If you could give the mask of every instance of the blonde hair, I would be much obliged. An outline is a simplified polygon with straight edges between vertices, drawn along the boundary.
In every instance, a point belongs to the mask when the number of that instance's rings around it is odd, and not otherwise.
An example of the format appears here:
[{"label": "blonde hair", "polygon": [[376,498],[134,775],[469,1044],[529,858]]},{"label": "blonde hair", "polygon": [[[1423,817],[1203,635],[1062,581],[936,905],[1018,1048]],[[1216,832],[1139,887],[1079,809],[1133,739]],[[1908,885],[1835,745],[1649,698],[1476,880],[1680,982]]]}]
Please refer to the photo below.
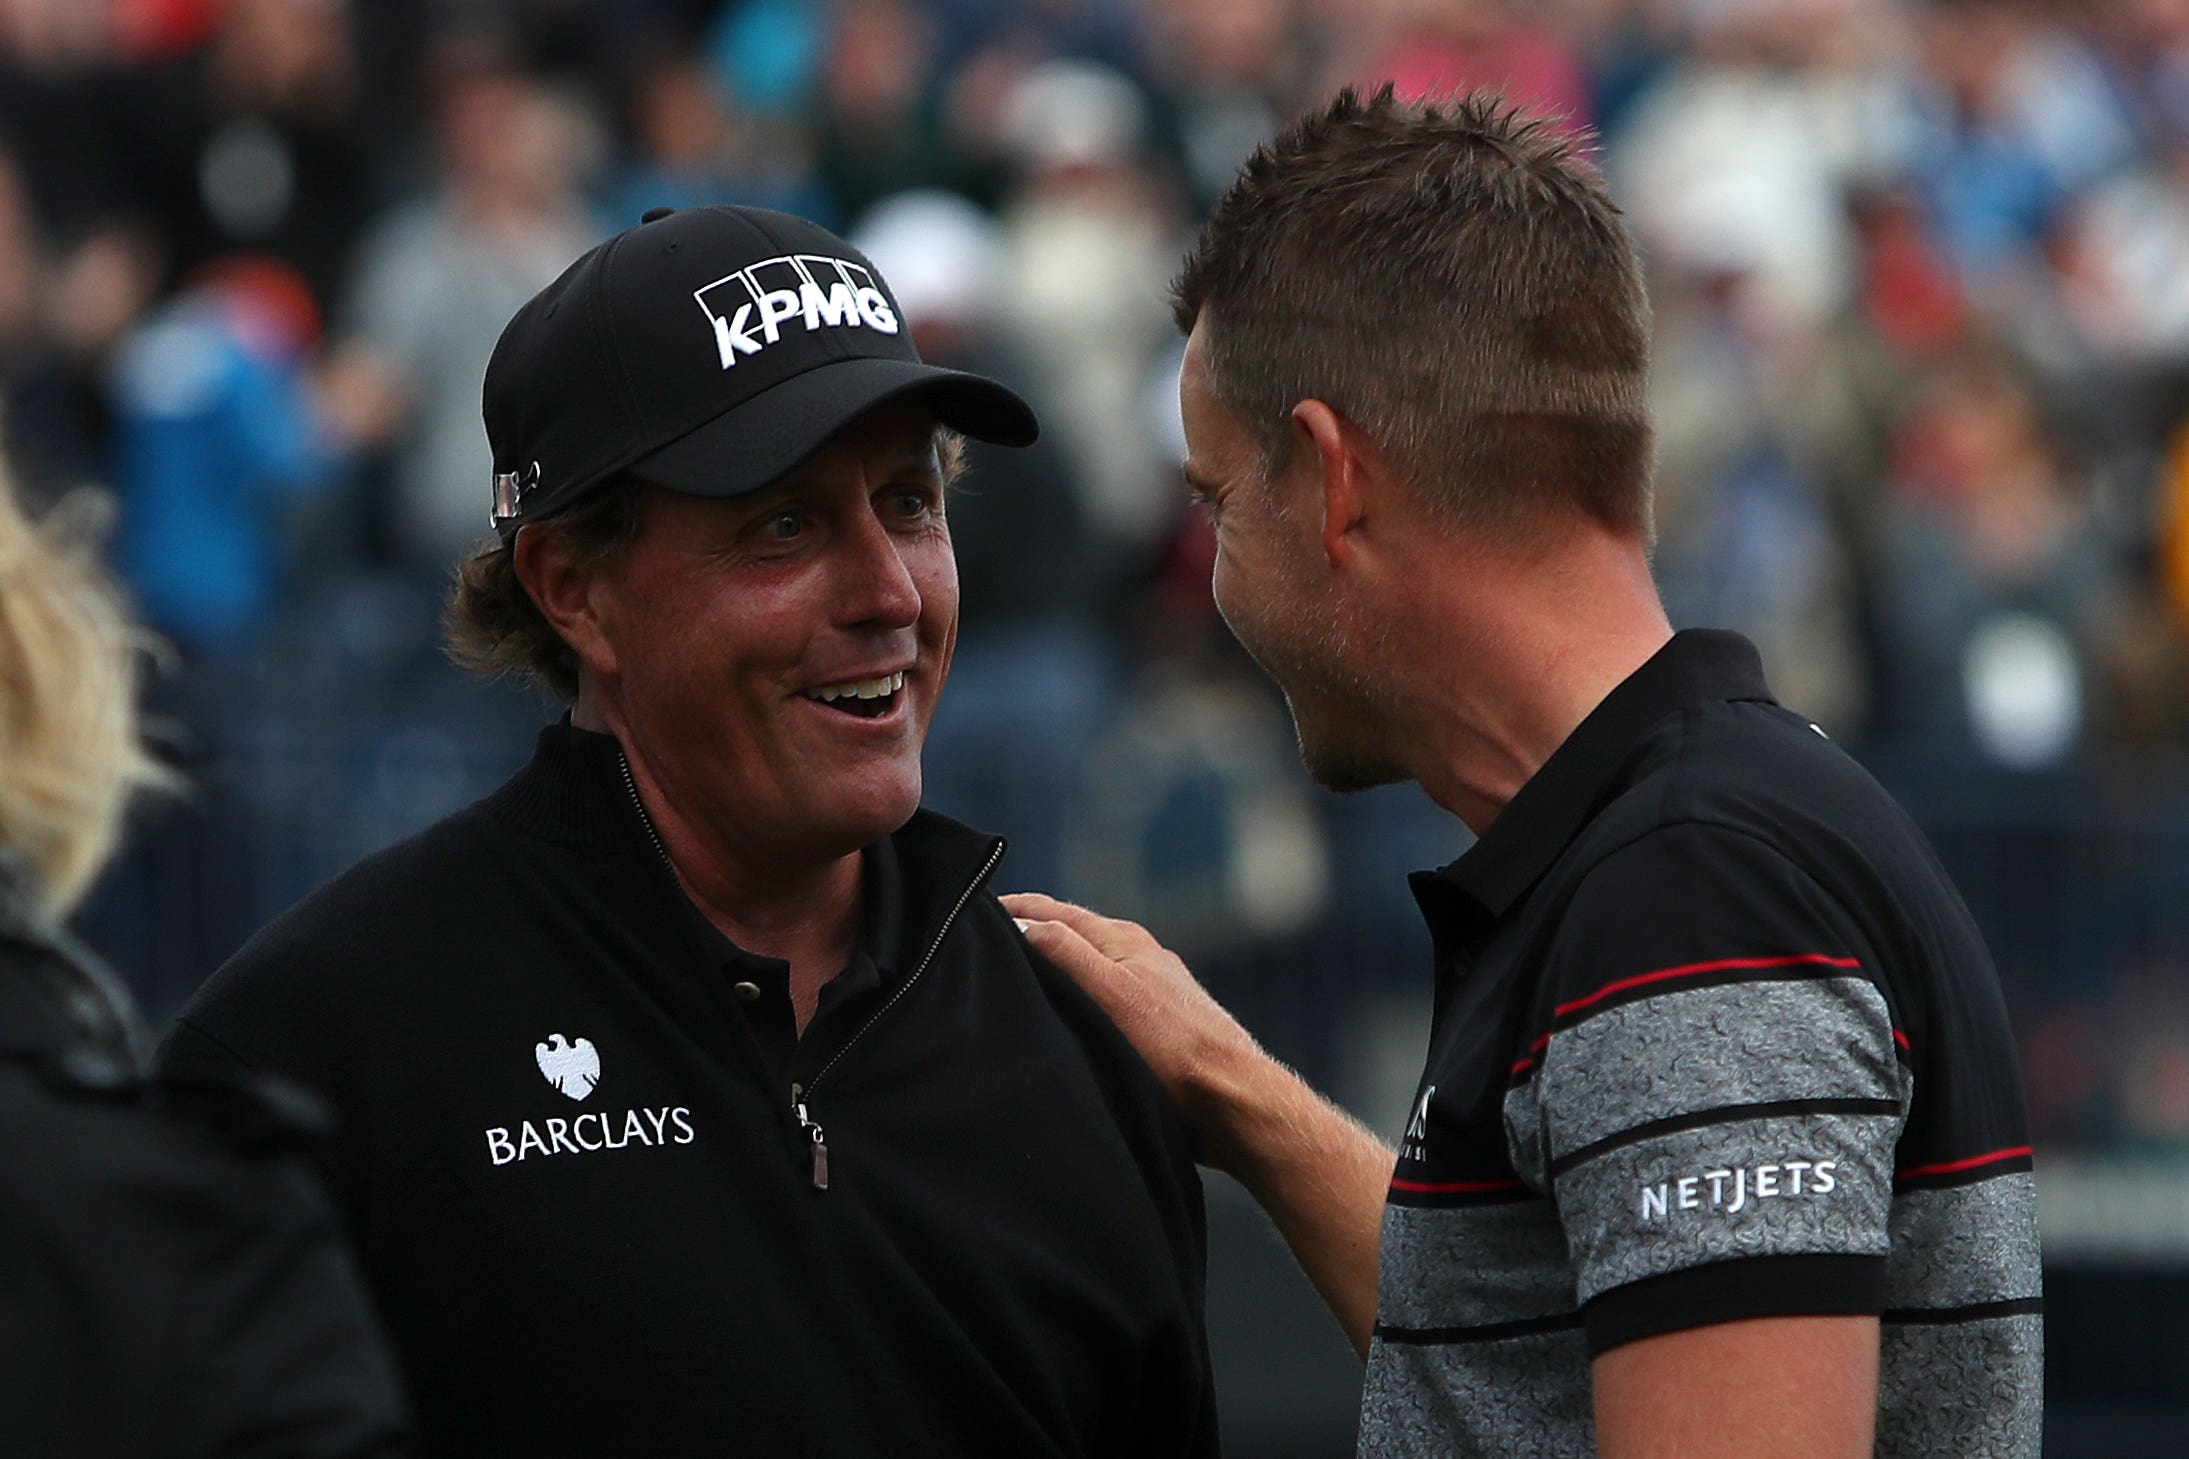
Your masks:
[{"label": "blonde hair", "polygon": [[23,858],[35,874],[44,911],[60,916],[82,897],[114,846],[130,794],[139,787],[168,781],[167,773],[147,755],[139,735],[135,699],[143,644],[97,554],[113,512],[106,497],[83,489],[67,495],[35,523],[0,475],[0,843]]}]

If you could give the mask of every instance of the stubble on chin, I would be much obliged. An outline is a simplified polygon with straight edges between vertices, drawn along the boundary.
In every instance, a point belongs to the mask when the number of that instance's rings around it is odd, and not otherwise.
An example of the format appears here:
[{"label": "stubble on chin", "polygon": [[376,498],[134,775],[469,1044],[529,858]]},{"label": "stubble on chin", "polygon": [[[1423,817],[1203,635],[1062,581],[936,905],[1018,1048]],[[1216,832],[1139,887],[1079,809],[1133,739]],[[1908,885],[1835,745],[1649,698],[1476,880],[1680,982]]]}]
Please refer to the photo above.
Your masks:
[{"label": "stubble on chin", "polygon": [[1353,794],[1405,781],[1410,777],[1404,768],[1360,745],[1335,744],[1310,737],[1295,712],[1294,721],[1300,757],[1310,776],[1319,787],[1336,794]]},{"label": "stubble on chin", "polygon": [[1311,778],[1321,787],[1336,794],[1351,794],[1407,780],[1410,773],[1384,747],[1392,714],[1378,685],[1336,655],[1324,655],[1319,663],[1294,663],[1291,685],[1283,685],[1300,757]]}]

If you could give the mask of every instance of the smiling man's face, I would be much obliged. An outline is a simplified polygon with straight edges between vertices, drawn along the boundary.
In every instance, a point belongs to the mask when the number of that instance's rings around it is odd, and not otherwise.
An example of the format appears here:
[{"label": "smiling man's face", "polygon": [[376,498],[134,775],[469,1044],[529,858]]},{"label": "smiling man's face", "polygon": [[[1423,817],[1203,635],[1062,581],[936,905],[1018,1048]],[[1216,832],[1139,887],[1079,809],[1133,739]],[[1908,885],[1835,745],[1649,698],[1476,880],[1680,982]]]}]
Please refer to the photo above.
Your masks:
[{"label": "smiling man's face", "polygon": [[[1407,772],[1380,744],[1388,709],[1382,685],[1355,660],[1329,594],[1329,577],[1315,568],[1322,498],[1312,483],[1312,461],[1305,451],[1275,479],[1267,479],[1254,435],[1220,400],[1210,373],[1208,325],[1202,321],[1188,338],[1180,380],[1181,411],[1188,452],[1186,475],[1194,493],[1213,513],[1217,549],[1211,585],[1216,606],[1238,641],[1282,689],[1292,715],[1304,764],[1316,781],[1332,791],[1351,792],[1404,780]],[[1289,514],[1279,503],[1289,496]]]},{"label": "smiling man's face", "polygon": [[614,667],[597,679],[649,777],[686,818],[699,818],[759,854],[792,858],[844,855],[902,826],[919,805],[923,740],[955,646],[960,595],[943,509],[944,481],[933,416],[923,407],[895,404],[864,415],[769,489],[723,501],[649,490],[636,537],[604,571],[592,600]]}]

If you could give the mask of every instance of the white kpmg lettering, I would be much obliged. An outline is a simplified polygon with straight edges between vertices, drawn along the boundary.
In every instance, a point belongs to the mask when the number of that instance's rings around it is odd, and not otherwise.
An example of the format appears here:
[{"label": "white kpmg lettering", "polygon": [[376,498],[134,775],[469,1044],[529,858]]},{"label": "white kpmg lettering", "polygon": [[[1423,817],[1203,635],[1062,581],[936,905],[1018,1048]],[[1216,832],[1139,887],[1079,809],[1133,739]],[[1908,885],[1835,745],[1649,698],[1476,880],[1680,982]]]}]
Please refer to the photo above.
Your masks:
[{"label": "white kpmg lettering", "polygon": [[1645,1185],[1640,1189],[1639,1214],[1643,1223],[1669,1219],[1672,1212],[1697,1210],[1731,1216],[1763,1201],[1828,1195],[1837,1189],[1837,1161],[1789,1159],[1746,1167],[1719,1168]]},{"label": "white kpmg lettering", "polygon": [[796,320],[808,333],[822,328],[867,328],[886,335],[898,335],[902,325],[888,299],[865,266],[821,255],[798,255],[763,260],[703,288],[694,296],[709,317],[722,370],[733,369],[741,357],[752,356],[781,341],[786,327]]},{"label": "white kpmg lettering", "polygon": [[759,296],[761,319],[760,328],[767,344],[779,342],[781,322],[800,315],[802,307],[800,295],[789,290],[767,290]]},{"label": "white kpmg lettering", "polygon": [[647,1148],[695,1143],[696,1133],[689,1107],[628,1108],[620,1118],[606,1112],[591,1112],[574,1118],[548,1117],[537,1126],[529,1120],[519,1122],[513,1134],[511,1127],[492,1127],[484,1132],[491,1164],[498,1167],[536,1157],[625,1149],[633,1144]]},{"label": "white kpmg lettering", "polygon": [[857,289],[856,297],[861,317],[868,326],[884,334],[898,333],[899,323],[886,298],[879,290],[870,286]]},{"label": "white kpmg lettering", "polygon": [[802,283],[799,291],[803,308],[805,327],[810,331],[824,324],[834,327],[840,327],[854,322],[860,311],[851,286],[840,281],[830,285],[825,294],[817,283],[809,279]]},{"label": "white kpmg lettering", "polygon": [[747,322],[752,312],[752,304],[746,303],[738,306],[734,316],[726,317],[717,314],[712,321],[722,368],[728,369],[735,365],[737,355],[757,354],[763,346],[762,341],[754,338],[747,332]]}]

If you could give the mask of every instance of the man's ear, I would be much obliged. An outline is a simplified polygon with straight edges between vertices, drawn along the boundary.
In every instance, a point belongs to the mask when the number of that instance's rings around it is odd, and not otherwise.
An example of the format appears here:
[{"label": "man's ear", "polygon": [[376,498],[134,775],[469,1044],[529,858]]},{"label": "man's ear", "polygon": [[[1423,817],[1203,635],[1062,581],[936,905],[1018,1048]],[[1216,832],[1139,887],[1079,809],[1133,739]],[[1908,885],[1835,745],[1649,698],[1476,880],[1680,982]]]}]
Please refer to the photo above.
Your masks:
[{"label": "man's ear", "polygon": [[617,666],[613,645],[602,629],[602,591],[606,578],[603,562],[580,554],[566,535],[552,523],[521,526],[512,547],[514,573],[542,616],[594,675],[614,675]]},{"label": "man's ear", "polygon": [[1295,404],[1291,417],[1295,437],[1294,446],[1310,467],[1318,490],[1311,501],[1321,512],[1320,539],[1329,565],[1340,566],[1358,545],[1356,534],[1367,516],[1371,483],[1367,477],[1377,468],[1365,438],[1324,402],[1312,398]]}]

